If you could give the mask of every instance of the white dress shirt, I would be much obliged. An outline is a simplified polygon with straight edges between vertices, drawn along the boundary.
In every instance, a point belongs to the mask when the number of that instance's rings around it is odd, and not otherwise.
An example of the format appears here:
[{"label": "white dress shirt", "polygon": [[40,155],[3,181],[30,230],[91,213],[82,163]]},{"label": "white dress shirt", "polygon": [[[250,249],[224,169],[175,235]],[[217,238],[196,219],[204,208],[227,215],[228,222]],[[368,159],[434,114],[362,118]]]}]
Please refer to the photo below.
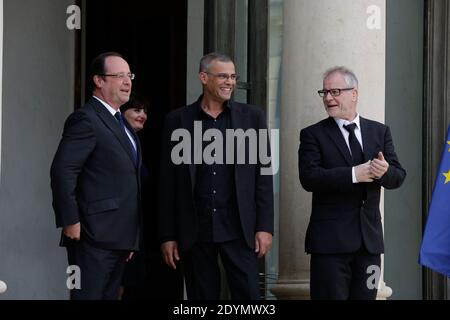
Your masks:
[{"label": "white dress shirt", "polygon": [[[115,116],[116,112],[121,112],[118,110],[116,110],[109,105],[105,102],[99,98],[95,96],[92,96],[102,103],[105,107],[112,115],[115,119]],[[134,148],[136,151],[137,153],[137,148],[136,143],[132,135],[129,131],[127,127],[125,127],[125,131]],[[123,117],[123,114],[122,115]]]},{"label": "white dress shirt", "polygon": [[[344,125],[348,125],[352,123],[356,123],[356,127],[354,131],[355,135],[361,146],[362,150],[364,150],[363,144],[362,141],[362,136],[360,126],[360,117],[358,113],[353,120],[354,121],[343,120],[345,119],[334,118],[343,136],[351,155],[351,149],[349,143],[349,133],[344,127]],[[352,170],[352,179],[353,183],[358,183],[355,172],[355,167],[353,167]]]}]

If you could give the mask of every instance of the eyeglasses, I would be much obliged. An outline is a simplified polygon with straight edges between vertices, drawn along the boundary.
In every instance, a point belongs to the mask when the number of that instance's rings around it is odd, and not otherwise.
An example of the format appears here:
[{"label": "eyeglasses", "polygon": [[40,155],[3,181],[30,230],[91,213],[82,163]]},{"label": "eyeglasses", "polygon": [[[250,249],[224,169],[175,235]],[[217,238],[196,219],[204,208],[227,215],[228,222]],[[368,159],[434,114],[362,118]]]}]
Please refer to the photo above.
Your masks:
[{"label": "eyeglasses", "polygon": [[107,76],[114,77],[118,79],[122,80],[126,77],[127,77],[131,80],[134,80],[135,78],[135,74],[133,73],[125,73],[121,72],[123,73],[111,74],[102,74],[99,76]]},{"label": "eyeglasses", "polygon": [[318,93],[320,97],[326,97],[328,94],[329,93],[334,97],[341,95],[342,91],[347,91],[355,89],[353,88],[347,88],[339,89],[336,88],[328,90],[322,89],[324,90],[319,90]]},{"label": "eyeglasses", "polygon": [[222,81],[226,81],[230,79],[233,81],[235,81],[239,80],[240,77],[238,75],[234,74],[229,75],[229,74],[222,73],[216,74],[208,72],[203,72],[205,73],[212,76],[216,77],[220,80]]}]

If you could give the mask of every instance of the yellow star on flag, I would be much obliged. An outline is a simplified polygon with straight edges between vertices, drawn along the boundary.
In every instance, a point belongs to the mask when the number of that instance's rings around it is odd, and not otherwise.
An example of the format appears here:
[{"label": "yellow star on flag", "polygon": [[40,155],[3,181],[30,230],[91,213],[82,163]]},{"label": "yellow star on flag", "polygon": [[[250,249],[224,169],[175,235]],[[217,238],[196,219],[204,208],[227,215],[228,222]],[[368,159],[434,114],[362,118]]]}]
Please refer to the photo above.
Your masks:
[{"label": "yellow star on flag", "polygon": [[[447,141],[447,144],[450,146],[450,141]],[[448,152],[450,152],[450,148],[449,148]]]},{"label": "yellow star on flag", "polygon": [[446,184],[450,182],[450,169],[447,173],[443,173],[444,177],[445,175],[446,180],[444,184]]}]

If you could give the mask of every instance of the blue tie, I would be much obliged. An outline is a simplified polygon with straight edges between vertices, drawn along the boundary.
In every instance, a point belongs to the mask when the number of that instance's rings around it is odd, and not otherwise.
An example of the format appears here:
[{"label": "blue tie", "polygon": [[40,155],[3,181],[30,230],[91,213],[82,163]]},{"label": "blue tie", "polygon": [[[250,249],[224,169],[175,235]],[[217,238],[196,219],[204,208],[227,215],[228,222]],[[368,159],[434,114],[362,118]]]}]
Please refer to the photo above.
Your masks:
[{"label": "blue tie", "polygon": [[117,120],[124,131],[128,141],[130,145],[131,150],[131,154],[135,165],[137,168],[137,152],[129,138],[128,134],[126,133],[126,129],[123,118],[122,114],[120,112],[116,112],[115,115],[114,115]]}]

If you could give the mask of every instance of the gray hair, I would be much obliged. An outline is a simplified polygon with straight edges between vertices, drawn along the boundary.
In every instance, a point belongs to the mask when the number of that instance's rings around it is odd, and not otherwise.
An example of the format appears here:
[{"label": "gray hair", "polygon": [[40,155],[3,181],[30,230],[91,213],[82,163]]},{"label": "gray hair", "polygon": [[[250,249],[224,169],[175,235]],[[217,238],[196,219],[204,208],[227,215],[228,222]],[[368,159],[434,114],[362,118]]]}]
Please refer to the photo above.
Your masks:
[{"label": "gray hair", "polygon": [[207,72],[212,62],[216,61],[225,62],[233,62],[230,57],[224,54],[214,52],[205,55],[201,58],[200,63],[199,72]]},{"label": "gray hair", "polygon": [[358,88],[358,80],[356,76],[353,71],[343,66],[337,66],[332,68],[331,68],[326,71],[323,76],[323,80],[324,80],[331,75],[335,73],[341,74],[344,78],[346,84],[350,87]]}]

